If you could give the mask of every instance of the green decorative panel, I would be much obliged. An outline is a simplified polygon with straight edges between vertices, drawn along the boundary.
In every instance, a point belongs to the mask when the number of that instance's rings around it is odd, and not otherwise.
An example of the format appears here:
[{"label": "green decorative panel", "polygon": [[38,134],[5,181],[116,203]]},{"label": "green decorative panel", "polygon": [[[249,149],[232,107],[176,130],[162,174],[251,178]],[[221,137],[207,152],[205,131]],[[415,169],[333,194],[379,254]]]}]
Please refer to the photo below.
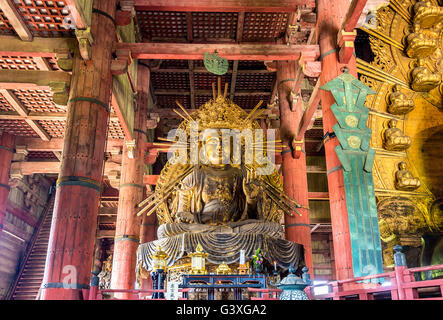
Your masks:
[{"label": "green decorative panel", "polygon": [[383,273],[382,254],[372,172],[375,151],[369,147],[371,131],[366,125],[369,111],[364,105],[367,95],[376,93],[347,72],[344,73],[322,86],[321,89],[331,92],[337,102],[330,107],[338,122],[333,129],[340,143],[335,149],[343,168],[344,181],[352,251],[354,278],[371,274]]}]

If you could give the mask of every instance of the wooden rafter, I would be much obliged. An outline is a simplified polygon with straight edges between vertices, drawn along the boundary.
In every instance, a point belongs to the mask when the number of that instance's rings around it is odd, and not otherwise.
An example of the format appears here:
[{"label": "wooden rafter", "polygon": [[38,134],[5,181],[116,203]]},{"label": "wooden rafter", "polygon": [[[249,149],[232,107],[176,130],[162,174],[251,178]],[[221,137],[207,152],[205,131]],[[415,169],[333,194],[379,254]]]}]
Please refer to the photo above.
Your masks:
[{"label": "wooden rafter", "polygon": [[14,4],[12,0],[0,0],[0,9],[1,9],[20,38],[21,40],[26,41],[32,41],[33,37],[28,27],[20,14]]},{"label": "wooden rafter", "polygon": [[163,43],[116,43],[116,49],[129,49],[134,59],[168,59],[191,60],[201,60],[205,52],[217,50],[219,56],[231,60],[257,60],[261,61],[276,60],[298,60],[302,54],[305,61],[314,61],[320,56],[319,45],[296,45],[274,44],[205,44]]},{"label": "wooden rafter", "polygon": [[[20,171],[24,175],[30,175],[38,173],[43,174],[59,173],[61,164],[60,161],[28,161],[26,162],[15,162],[11,164],[11,170],[16,170]],[[107,161],[105,164],[105,174],[113,170],[120,170],[121,164],[115,162]]]},{"label": "wooden rafter", "polygon": [[3,96],[9,103],[12,107],[24,120],[38,135],[42,140],[47,141],[51,140],[50,136],[43,128],[39,123],[35,121],[28,118],[29,111],[26,108],[21,102],[14,94],[11,90],[1,89],[0,88],[0,92]]},{"label": "wooden rafter", "polygon": [[304,5],[310,7],[315,7],[315,0],[225,0],[221,1],[217,0],[195,0],[191,1],[187,0],[165,0],[161,1],[155,0],[134,0],[134,5],[137,10],[168,11],[196,12],[200,11],[209,12],[239,12],[243,11],[250,12],[288,12],[295,11],[298,6]]}]

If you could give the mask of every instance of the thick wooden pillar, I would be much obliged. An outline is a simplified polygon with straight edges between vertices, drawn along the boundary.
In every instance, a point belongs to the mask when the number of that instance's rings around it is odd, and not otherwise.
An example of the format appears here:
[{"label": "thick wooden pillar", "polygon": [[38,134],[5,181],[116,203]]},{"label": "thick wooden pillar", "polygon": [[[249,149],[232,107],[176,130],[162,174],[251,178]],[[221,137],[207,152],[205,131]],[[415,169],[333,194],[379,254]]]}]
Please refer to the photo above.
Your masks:
[{"label": "thick wooden pillar", "polygon": [[15,136],[5,132],[0,133],[0,239],[3,231],[3,225],[6,212],[6,205],[10,189],[8,184],[9,180],[9,173],[10,171],[12,158],[14,153],[15,141]]},{"label": "thick wooden pillar", "polygon": [[[324,146],[325,150],[328,184],[330,201],[331,219],[335,257],[336,274],[337,280],[352,278],[353,274],[351,244],[347,209],[343,173],[343,169],[334,148],[339,144],[337,137],[327,140]],[[318,0],[317,4],[319,39],[321,53],[322,69],[320,80],[322,85],[335,78],[342,73],[343,65],[339,63],[337,40],[337,36],[349,6],[350,0],[338,0],[334,1],[324,0]],[[331,93],[321,89],[321,100],[323,119],[324,134],[333,132],[332,128],[337,122],[331,108],[335,101]],[[357,77],[355,62],[355,57],[353,54],[347,66],[350,74]]]},{"label": "thick wooden pillar", "polygon": [[[143,65],[139,65],[138,72],[137,90],[139,95],[137,101],[137,109],[135,113],[134,138],[136,142],[133,159],[128,158],[128,149],[125,142],[123,149],[123,155],[121,175],[116,229],[115,238],[111,284],[111,289],[134,289],[136,277],[135,273],[136,265],[136,253],[140,240],[140,229],[142,217],[137,217],[137,204],[143,200],[144,190],[143,178],[145,165],[144,162],[144,157],[146,149],[147,109],[149,90],[150,73],[148,68]],[[131,297],[127,294],[118,294],[118,298],[123,299],[128,299]]]},{"label": "thick wooden pillar", "polygon": [[91,29],[94,37],[92,48],[92,59],[88,61],[82,60],[78,51],[75,55],[64,141],[64,146],[57,189],[42,290],[42,299],[49,300],[56,299],[71,300],[82,299],[81,289],[89,289],[99,201],[103,170],[105,149],[108,126],[112,78],[110,70],[113,43],[116,37],[113,19],[115,15],[117,0],[94,0],[94,7],[101,12],[93,12]]},{"label": "thick wooden pillar", "polygon": [[[289,62],[283,61],[277,63],[277,77],[280,111],[280,137],[285,145],[290,146],[297,133],[298,127],[304,112],[303,108],[298,108],[291,112],[290,103],[290,94],[295,84],[295,79],[297,68],[297,61],[291,61]],[[296,160],[293,156],[290,147],[282,152],[282,170],[284,191],[293,199],[302,205],[308,208],[308,192],[306,162],[306,156],[303,143],[303,150],[300,157]],[[309,209],[300,208],[299,211],[303,216],[294,213],[293,218],[285,214],[285,229],[286,239],[303,245],[305,252],[305,262],[313,279],[313,269]]]}]

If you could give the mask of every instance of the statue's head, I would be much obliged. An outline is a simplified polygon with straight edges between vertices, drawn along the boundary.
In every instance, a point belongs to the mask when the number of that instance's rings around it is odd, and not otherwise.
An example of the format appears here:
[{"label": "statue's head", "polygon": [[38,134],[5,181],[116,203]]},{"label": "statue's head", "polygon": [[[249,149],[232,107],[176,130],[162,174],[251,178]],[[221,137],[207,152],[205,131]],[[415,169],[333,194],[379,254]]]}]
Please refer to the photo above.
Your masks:
[{"label": "statue's head", "polygon": [[397,120],[393,119],[392,118],[389,122],[389,127],[392,128],[396,128],[397,126]]},{"label": "statue's head", "polygon": [[398,166],[400,170],[406,170],[407,166],[406,162],[403,161],[399,163]]},{"label": "statue's head", "polygon": [[203,145],[204,155],[206,158],[208,162],[208,164],[216,165],[224,163],[223,162],[223,147],[222,142],[218,133],[218,131],[214,130],[209,134],[207,135],[203,141]]}]

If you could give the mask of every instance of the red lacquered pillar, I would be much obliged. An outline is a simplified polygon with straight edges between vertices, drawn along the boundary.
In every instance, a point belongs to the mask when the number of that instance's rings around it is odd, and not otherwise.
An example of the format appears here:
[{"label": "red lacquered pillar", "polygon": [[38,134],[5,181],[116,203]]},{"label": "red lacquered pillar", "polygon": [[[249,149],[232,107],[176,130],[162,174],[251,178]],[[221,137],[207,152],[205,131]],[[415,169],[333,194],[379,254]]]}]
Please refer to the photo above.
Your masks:
[{"label": "red lacquered pillar", "polygon": [[[287,146],[291,146],[300,122],[302,118],[304,110],[300,108],[291,111],[290,104],[290,93],[294,86],[297,68],[297,61],[292,61],[288,62],[282,61],[277,63],[277,77],[280,111],[280,136],[283,142]],[[303,143],[301,155],[298,159],[294,158],[290,148],[283,150],[282,155],[282,170],[284,191],[293,199],[306,208],[309,206],[308,199],[308,190],[306,164],[306,156]],[[285,214],[285,229],[286,239],[303,245],[305,252],[305,263],[313,280],[313,273],[312,250],[310,228],[309,209],[299,208],[300,216],[294,212],[292,217]]]},{"label": "red lacquered pillar", "polygon": [[94,0],[94,8],[100,10],[93,13],[91,30],[94,37],[94,42],[91,47],[92,51],[91,60],[86,61],[81,58],[78,51],[75,53],[66,123],[63,152],[55,202],[42,289],[42,299],[78,300],[83,298],[82,289],[88,289],[90,282],[100,191],[102,180],[105,149],[108,127],[112,79],[110,69],[115,32],[114,18],[118,0]]},{"label": "red lacquered pillar", "polygon": [[[149,69],[143,65],[139,65],[138,70],[138,82],[137,89],[138,93],[137,108],[135,115],[134,137],[136,144],[133,159],[128,158],[128,149],[125,143],[123,150],[123,157],[120,184],[119,199],[114,249],[111,285],[111,289],[134,289],[136,278],[135,270],[136,268],[136,253],[140,240],[140,229],[142,218],[137,216],[137,204],[143,200],[144,191],[143,178],[145,165],[144,162],[144,157],[146,149],[146,126],[150,75]],[[115,296],[120,299],[130,299],[131,294],[122,293]]]},{"label": "red lacquered pillar", "polygon": [[[351,245],[343,175],[343,169],[336,153],[335,148],[339,143],[337,138],[331,138],[325,144],[325,150],[328,184],[329,192],[333,241],[335,256],[336,276],[337,280],[349,279],[353,277]],[[346,0],[329,1],[327,0],[318,0],[317,4],[319,41],[321,54],[322,68],[320,79],[322,86],[342,73],[343,65],[338,62],[338,55],[337,36],[349,6],[350,1]],[[333,133],[332,127],[337,123],[337,121],[330,107],[336,102],[331,93],[321,89],[321,102],[322,108],[324,133]],[[357,77],[355,62],[355,56],[352,56],[350,61],[347,65],[350,74]]]}]

